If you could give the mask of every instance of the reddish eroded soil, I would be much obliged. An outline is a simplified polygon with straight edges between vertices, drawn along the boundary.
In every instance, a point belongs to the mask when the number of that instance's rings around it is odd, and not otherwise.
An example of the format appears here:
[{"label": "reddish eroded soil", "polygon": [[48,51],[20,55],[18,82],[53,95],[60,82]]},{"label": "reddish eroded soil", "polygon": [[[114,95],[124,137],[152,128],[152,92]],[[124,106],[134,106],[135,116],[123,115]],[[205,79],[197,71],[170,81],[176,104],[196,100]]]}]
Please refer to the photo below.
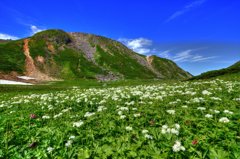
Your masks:
[{"label": "reddish eroded soil", "polygon": [[163,77],[162,74],[161,74],[157,71],[155,70],[152,64],[152,63],[154,59],[154,57],[152,56],[146,56],[146,60],[148,65],[148,68],[153,72],[160,78]]},{"label": "reddish eroded soil", "polygon": [[147,56],[146,58],[149,65],[152,65],[153,60],[153,56]]},{"label": "reddish eroded soil", "polygon": [[47,47],[48,49],[51,53],[55,53],[55,49],[53,45],[51,43],[47,43]]},{"label": "reddish eroded soil", "polygon": [[40,56],[38,56],[34,59],[36,59],[36,61],[42,64],[46,63],[45,62],[45,61],[44,57]]},{"label": "reddish eroded soil", "polygon": [[29,44],[29,39],[25,39],[24,42],[23,51],[26,58],[25,61],[25,69],[26,73],[24,73],[28,76],[33,76],[31,75],[35,74],[36,70],[36,68],[34,64],[34,60],[32,58],[30,54],[29,49],[28,42]]},{"label": "reddish eroded soil", "polygon": [[[41,72],[37,69],[33,59],[31,56],[29,49],[29,44],[28,46],[29,40],[30,39],[25,39],[24,42],[23,51],[26,58],[25,63],[25,75],[31,77],[35,78],[38,81],[50,81],[55,80],[55,79],[49,76],[48,75]],[[42,63],[46,62],[45,61],[44,57],[40,56],[37,56],[36,59],[38,62]]]}]

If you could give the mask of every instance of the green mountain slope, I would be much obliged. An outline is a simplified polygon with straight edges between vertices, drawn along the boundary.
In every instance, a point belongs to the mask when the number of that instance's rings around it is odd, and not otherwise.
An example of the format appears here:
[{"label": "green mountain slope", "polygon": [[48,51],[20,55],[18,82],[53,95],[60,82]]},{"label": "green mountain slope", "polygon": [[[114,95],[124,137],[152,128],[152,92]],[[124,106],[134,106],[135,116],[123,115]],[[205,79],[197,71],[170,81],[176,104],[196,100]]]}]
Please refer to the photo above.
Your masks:
[{"label": "green mountain slope", "polygon": [[191,77],[191,75],[180,68],[172,61],[154,56],[147,57],[134,52],[119,42],[100,36],[90,34],[78,33],[67,33],[61,30],[48,30],[35,34],[34,36],[16,41],[12,41],[0,43],[0,73],[5,74],[13,72],[19,75],[25,75],[37,78],[39,80],[66,79],[89,78],[96,78],[100,80],[129,79],[151,79],[155,78],[166,79],[185,79]]},{"label": "green mountain slope", "polygon": [[207,79],[215,77],[217,77],[221,76],[226,75],[239,74],[240,72],[240,61],[237,62],[231,66],[230,67],[218,70],[211,71],[200,74],[202,75],[192,77],[190,80],[199,79]]}]

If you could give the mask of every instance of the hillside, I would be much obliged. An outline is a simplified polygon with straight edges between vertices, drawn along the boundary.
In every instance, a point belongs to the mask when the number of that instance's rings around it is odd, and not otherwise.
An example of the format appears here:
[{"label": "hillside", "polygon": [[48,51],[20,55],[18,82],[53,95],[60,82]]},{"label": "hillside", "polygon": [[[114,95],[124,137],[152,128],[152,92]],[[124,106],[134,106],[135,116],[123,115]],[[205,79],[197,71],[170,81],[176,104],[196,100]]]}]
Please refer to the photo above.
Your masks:
[{"label": "hillside", "polygon": [[231,66],[223,69],[211,71],[206,72],[201,74],[202,75],[192,77],[190,80],[199,79],[207,79],[215,77],[217,77],[225,75],[230,75],[240,73],[240,61],[237,62]]},{"label": "hillside", "polygon": [[10,42],[12,40],[8,40],[0,39],[0,44]]},{"label": "hillside", "polygon": [[180,80],[189,78],[191,75],[180,68],[173,62],[167,59],[160,58],[156,56],[146,56],[135,53],[119,42],[100,36],[82,33],[67,33],[61,30],[48,30],[36,34],[33,36],[28,38],[15,41],[11,41],[0,44],[0,77],[10,77],[8,75],[13,78],[13,76],[22,75],[33,77],[40,81],[44,81],[62,79],[68,79],[89,78],[103,80],[128,79],[176,79]]}]

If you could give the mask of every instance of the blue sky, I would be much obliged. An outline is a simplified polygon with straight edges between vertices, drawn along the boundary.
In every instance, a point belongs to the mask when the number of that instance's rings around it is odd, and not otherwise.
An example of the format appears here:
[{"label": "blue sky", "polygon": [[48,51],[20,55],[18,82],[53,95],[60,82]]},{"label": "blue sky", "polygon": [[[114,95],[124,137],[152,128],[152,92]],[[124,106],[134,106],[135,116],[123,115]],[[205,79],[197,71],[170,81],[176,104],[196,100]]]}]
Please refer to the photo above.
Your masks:
[{"label": "blue sky", "polygon": [[153,1],[145,0],[133,0],[129,1],[125,0],[90,0],[86,1],[72,0],[65,1],[53,0],[1,0],[0,5],[0,16],[1,20],[0,27],[0,38],[15,39],[30,36],[37,32],[47,29],[61,29],[71,32],[85,32],[105,36],[120,41],[135,51],[142,54],[149,55],[153,54],[174,60],[179,66],[193,74],[196,75],[205,71],[227,67],[240,59],[240,0],[170,0]]}]

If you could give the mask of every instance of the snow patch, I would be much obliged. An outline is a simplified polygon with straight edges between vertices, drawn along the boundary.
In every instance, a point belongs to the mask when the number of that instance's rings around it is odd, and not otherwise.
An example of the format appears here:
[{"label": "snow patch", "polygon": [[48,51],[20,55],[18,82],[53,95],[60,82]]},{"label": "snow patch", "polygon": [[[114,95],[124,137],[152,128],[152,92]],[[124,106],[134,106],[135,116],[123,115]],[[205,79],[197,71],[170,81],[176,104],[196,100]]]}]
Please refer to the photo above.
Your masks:
[{"label": "snow patch", "polygon": [[17,76],[18,78],[26,80],[34,80],[35,78],[27,76]]},{"label": "snow patch", "polygon": [[12,85],[10,84],[15,85],[32,85],[34,84],[21,82],[6,80],[0,80],[0,84],[8,84]]}]

